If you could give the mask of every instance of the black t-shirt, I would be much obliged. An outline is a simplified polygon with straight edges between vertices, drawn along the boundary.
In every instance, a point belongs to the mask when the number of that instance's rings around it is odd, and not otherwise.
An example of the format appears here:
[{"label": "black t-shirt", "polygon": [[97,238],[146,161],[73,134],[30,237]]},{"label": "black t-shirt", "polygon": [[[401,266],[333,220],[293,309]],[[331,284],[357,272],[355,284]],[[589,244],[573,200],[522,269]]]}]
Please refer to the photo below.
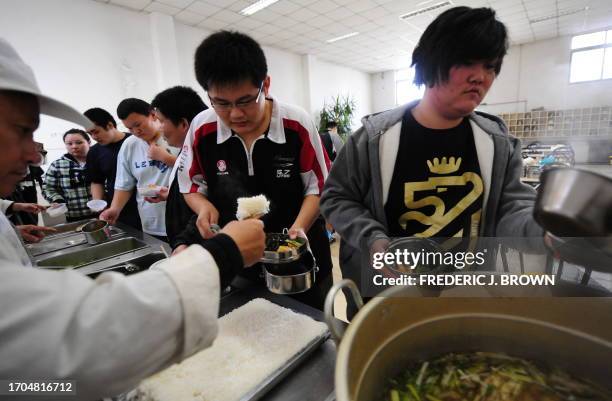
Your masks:
[{"label": "black t-shirt", "polygon": [[179,189],[178,179],[175,176],[170,183],[165,211],[165,216],[166,232],[170,246],[173,249],[179,245],[185,243],[189,243],[184,236],[183,233],[186,228],[195,214],[187,204]]},{"label": "black t-shirt", "polygon": [[426,128],[419,124],[409,109],[403,117],[398,152],[385,208],[390,236],[451,237],[474,237],[478,235],[483,201],[483,185],[471,127],[467,117],[455,128],[441,130]]},{"label": "black t-shirt", "polygon": [[[87,155],[86,168],[86,178],[89,183],[103,184],[105,189],[105,198],[110,207],[113,198],[117,167],[117,158],[121,147],[124,142],[131,134],[125,133],[124,138],[117,142],[106,145],[96,144],[91,147]],[[137,229],[141,229],[141,225],[134,192],[122,211],[118,220]]]},{"label": "black t-shirt", "polygon": [[91,183],[103,184],[105,188],[105,193],[108,202],[113,198],[116,173],[117,159],[119,151],[123,143],[131,134],[125,133],[124,138],[117,142],[106,145],[98,144],[93,145],[90,149],[87,156],[86,171],[87,181]]},{"label": "black t-shirt", "polygon": [[321,132],[320,135],[321,141],[330,161],[334,161],[336,157],[336,151],[335,153],[333,142],[329,133],[330,132]]},{"label": "black t-shirt", "polygon": [[299,134],[286,128],[286,142],[281,144],[271,141],[267,136],[254,142],[251,151],[253,174],[249,174],[248,160],[249,156],[239,136],[235,134],[221,144],[216,144],[216,135],[208,135],[200,144],[199,150],[205,171],[216,172],[207,176],[208,198],[217,208],[220,214],[219,222],[222,226],[235,219],[237,199],[241,197],[248,197],[264,194],[270,201],[270,212],[262,217],[268,232],[279,232],[291,226],[299,213],[304,197],[304,188],[300,174],[300,159],[302,144]]}]

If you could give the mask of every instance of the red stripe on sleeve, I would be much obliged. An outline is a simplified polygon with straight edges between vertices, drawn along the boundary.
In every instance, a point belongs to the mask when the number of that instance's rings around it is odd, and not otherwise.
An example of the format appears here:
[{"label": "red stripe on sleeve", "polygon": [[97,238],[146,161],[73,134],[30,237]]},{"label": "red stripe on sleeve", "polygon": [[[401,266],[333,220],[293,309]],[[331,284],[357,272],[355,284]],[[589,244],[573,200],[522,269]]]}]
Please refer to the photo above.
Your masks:
[{"label": "red stripe on sleeve", "polygon": [[[192,146],[192,162],[190,167],[189,165],[189,176],[193,183],[193,177],[201,174],[205,181],[207,178],[202,161],[199,146],[203,138],[211,134],[216,133],[217,129],[217,121],[204,124],[197,128],[194,134],[194,140]],[[190,189],[190,193],[194,193],[198,191],[198,187],[194,182]]]},{"label": "red stripe on sleeve", "polygon": [[[283,119],[283,128],[290,129],[298,133],[302,145],[300,152],[300,170],[302,173],[310,171],[314,172],[318,181],[319,194],[322,192],[324,183],[323,171],[321,171],[321,167],[318,161],[315,150],[311,142],[309,131],[297,121],[288,119]],[[325,162],[328,166],[328,159],[324,152]]]}]

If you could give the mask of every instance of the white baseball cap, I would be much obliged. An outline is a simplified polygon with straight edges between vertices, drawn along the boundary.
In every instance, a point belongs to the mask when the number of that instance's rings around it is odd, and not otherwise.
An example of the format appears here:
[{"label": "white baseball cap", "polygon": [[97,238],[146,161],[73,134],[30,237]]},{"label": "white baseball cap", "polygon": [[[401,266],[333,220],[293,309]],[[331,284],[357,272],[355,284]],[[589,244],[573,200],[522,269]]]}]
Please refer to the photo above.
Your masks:
[{"label": "white baseball cap", "polygon": [[40,112],[43,114],[64,119],[78,124],[85,128],[91,127],[93,123],[81,113],[75,109],[63,103],[42,94],[41,93],[32,70],[21,58],[13,47],[4,39],[0,37],[0,90],[6,90],[23,92],[37,96],[39,100]]}]

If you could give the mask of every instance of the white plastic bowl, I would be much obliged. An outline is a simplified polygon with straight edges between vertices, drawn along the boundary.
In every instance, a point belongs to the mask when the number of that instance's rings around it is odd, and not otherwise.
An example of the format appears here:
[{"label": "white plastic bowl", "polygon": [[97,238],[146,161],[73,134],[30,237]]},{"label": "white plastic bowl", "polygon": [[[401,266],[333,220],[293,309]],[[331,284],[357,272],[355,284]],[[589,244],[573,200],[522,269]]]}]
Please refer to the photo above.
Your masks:
[{"label": "white plastic bowl", "polygon": [[140,195],[144,197],[154,197],[158,196],[158,192],[161,188],[161,186],[155,185],[156,186],[152,186],[138,187],[137,190]]},{"label": "white plastic bowl", "polygon": [[87,207],[94,212],[99,212],[105,209],[108,203],[104,200],[96,199],[97,200],[92,200],[88,202],[87,203]]},{"label": "white plastic bowl", "polygon": [[55,218],[67,213],[68,209],[66,205],[64,204],[58,204],[57,206],[53,206],[49,207],[46,211],[49,216]]}]

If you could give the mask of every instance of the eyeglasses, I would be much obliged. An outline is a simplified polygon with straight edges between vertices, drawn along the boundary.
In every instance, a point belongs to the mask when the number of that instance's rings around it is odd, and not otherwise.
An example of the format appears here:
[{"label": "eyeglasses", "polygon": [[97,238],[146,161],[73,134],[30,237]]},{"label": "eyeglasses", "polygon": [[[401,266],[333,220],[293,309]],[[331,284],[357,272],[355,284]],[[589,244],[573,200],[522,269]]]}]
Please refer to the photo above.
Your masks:
[{"label": "eyeglasses", "polygon": [[236,102],[224,102],[214,101],[209,95],[209,99],[213,108],[218,111],[228,111],[233,108],[237,108],[243,110],[248,108],[259,102],[262,93],[263,85],[263,80],[256,96],[252,98],[238,101]]}]

